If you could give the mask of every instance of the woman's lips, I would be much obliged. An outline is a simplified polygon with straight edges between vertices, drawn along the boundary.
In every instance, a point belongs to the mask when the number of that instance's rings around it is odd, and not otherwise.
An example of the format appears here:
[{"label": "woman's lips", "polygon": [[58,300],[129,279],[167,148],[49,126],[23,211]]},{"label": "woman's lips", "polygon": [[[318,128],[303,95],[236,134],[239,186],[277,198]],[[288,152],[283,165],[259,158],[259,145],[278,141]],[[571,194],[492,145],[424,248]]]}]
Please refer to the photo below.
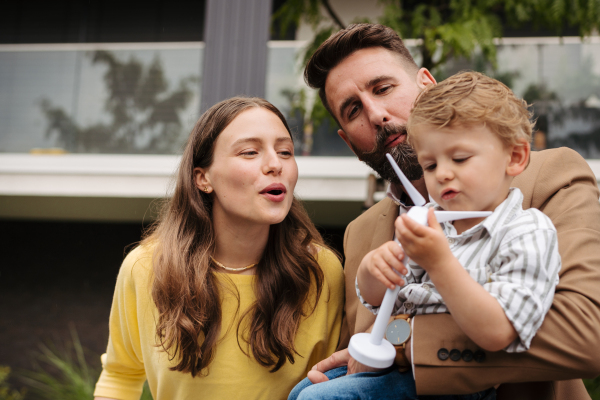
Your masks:
[{"label": "woman's lips", "polygon": [[406,134],[399,133],[394,135],[390,136],[386,142],[385,147],[388,148],[394,147],[405,140]]},{"label": "woman's lips", "polygon": [[286,196],[287,191],[286,187],[282,184],[271,184],[259,192],[268,199],[275,202],[280,202],[284,200]]}]

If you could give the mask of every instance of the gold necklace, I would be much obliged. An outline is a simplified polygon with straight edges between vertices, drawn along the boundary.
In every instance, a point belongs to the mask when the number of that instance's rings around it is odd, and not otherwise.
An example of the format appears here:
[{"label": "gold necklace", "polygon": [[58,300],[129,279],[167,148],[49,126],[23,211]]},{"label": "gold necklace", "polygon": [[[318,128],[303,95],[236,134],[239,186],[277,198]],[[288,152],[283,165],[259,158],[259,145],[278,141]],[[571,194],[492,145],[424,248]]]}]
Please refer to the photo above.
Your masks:
[{"label": "gold necklace", "polygon": [[236,272],[240,272],[251,268],[257,265],[255,264],[257,263],[249,265],[245,267],[239,268],[233,268],[227,267],[213,258],[214,257],[210,256],[211,260],[217,265],[222,268],[229,271]]}]

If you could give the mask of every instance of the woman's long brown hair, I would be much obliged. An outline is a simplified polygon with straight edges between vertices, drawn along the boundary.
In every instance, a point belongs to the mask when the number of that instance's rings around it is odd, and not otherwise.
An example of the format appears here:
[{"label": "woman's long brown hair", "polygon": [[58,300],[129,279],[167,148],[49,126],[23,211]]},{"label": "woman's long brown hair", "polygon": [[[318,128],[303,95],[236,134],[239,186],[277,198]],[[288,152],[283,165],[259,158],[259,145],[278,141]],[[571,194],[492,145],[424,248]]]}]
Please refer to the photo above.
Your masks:
[{"label": "woman's long brown hair", "polygon": [[[215,233],[212,220],[212,196],[197,189],[194,180],[194,167],[206,168],[212,164],[214,145],[219,135],[238,114],[252,107],[261,107],[271,111],[279,117],[289,132],[289,127],[280,111],[264,99],[236,97],[217,104],[204,113],[194,127],[183,154],[173,195],[164,206],[158,221],[144,239],[141,245],[154,246],[152,296],[159,313],[156,331],[159,344],[177,364],[170,369],[186,373],[206,375],[220,337],[222,317],[221,313],[220,292],[224,290],[216,276],[215,265],[209,260],[215,249]],[[258,364],[276,371],[288,361],[293,364],[295,352],[294,340],[302,318],[313,312],[321,293],[324,277],[315,257],[314,243],[323,246],[322,239],[299,201],[294,198],[290,211],[282,222],[271,226],[266,247],[257,268],[254,290],[257,300],[242,316],[236,330],[240,349],[248,354],[240,344],[240,334]],[[309,299],[312,285],[316,297]]]}]

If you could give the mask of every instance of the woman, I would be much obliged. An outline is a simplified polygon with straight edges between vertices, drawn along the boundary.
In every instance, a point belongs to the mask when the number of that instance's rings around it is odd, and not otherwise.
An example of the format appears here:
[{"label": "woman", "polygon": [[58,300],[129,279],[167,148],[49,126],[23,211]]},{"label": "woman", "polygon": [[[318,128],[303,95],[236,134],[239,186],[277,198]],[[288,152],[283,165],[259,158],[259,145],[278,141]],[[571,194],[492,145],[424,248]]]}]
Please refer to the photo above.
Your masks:
[{"label": "woman", "polygon": [[292,196],[298,175],[291,134],[284,117],[273,105],[259,98],[232,98],[215,105],[202,116],[192,131],[179,168],[175,190],[154,230],[126,257],[119,274],[110,319],[110,335],[107,353],[103,358],[103,371],[95,390],[96,399],[139,399],[143,383],[146,378],[155,400],[204,398],[211,399],[283,399],[315,363],[334,352],[339,336],[344,294],[342,269],[338,259],[327,248],[299,202]]}]

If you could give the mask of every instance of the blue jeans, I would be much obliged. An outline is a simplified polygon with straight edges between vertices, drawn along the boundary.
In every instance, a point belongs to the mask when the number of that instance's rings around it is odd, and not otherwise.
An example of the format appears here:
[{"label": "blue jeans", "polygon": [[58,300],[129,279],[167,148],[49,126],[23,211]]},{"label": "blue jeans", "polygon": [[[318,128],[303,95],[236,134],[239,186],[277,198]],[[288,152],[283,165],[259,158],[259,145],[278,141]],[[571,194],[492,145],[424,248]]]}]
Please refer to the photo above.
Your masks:
[{"label": "blue jeans", "polygon": [[416,392],[415,382],[410,371],[401,373],[394,367],[376,372],[368,372],[346,375],[348,367],[340,367],[324,373],[331,380],[314,385],[306,378],[297,385],[289,395],[288,400],[353,400],[357,399],[408,400],[495,400],[497,395],[494,388],[478,393],[466,395],[421,396],[417,397]]}]

